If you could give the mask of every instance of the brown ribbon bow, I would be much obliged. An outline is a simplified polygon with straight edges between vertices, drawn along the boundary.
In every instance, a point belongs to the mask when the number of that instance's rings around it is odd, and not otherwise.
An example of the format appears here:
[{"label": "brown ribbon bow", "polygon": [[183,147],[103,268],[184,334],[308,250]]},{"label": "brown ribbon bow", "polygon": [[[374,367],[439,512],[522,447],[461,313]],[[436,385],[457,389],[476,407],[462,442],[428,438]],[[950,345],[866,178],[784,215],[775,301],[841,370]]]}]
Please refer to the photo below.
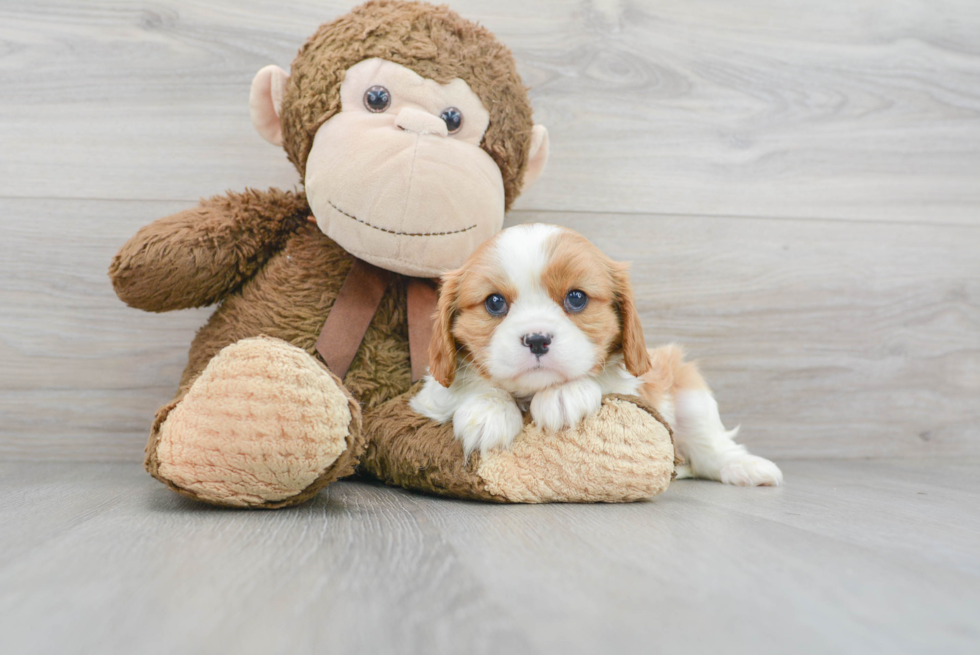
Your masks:
[{"label": "brown ribbon bow", "polygon": [[[399,275],[355,258],[349,273],[342,286],[315,345],[316,349],[332,372],[340,378],[344,378],[361,344],[388,287]],[[428,362],[428,346],[432,335],[437,299],[436,281],[425,278],[402,276],[406,279],[409,346],[413,383],[425,375]]]}]

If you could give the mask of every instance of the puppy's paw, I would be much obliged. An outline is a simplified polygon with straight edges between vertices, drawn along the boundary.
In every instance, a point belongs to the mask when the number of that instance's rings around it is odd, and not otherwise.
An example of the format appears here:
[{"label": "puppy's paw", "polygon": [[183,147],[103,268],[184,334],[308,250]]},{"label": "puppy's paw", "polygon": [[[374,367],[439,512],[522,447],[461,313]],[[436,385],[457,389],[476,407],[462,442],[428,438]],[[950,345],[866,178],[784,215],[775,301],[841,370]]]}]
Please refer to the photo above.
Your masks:
[{"label": "puppy's paw", "polygon": [[719,479],[722,483],[741,486],[780,486],[784,480],[781,470],[771,461],[761,457],[744,453],[726,463],[721,467]]},{"label": "puppy's paw", "polygon": [[681,464],[676,466],[675,471],[675,479],[688,479],[696,477],[692,470],[690,466],[686,464]]},{"label": "puppy's paw", "polygon": [[460,406],[453,415],[454,434],[463,444],[465,457],[469,457],[474,450],[479,449],[482,453],[493,448],[508,447],[523,429],[523,419],[519,408],[508,393],[473,396]]},{"label": "puppy's paw", "polygon": [[543,429],[555,432],[567,427],[575,427],[587,416],[599,411],[602,401],[602,394],[600,386],[594,379],[585,378],[536,392],[531,402],[530,411],[535,424]]}]

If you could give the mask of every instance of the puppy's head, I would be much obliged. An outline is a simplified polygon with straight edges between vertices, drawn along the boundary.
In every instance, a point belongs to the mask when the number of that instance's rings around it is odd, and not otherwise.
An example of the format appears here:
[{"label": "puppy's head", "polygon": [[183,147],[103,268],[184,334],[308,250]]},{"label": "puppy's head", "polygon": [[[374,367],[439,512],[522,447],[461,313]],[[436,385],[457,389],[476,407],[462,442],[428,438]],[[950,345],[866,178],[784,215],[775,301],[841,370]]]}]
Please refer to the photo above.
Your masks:
[{"label": "puppy's head", "polygon": [[524,395],[601,370],[610,356],[621,352],[627,369],[636,377],[646,372],[650,366],[640,321],[635,307],[626,264],[614,262],[578,233],[558,226],[535,224],[510,227],[477,249],[460,269],[444,274],[436,328],[430,346],[430,370],[434,378],[447,388],[454,381],[458,357],[464,358],[484,376],[512,392]]}]

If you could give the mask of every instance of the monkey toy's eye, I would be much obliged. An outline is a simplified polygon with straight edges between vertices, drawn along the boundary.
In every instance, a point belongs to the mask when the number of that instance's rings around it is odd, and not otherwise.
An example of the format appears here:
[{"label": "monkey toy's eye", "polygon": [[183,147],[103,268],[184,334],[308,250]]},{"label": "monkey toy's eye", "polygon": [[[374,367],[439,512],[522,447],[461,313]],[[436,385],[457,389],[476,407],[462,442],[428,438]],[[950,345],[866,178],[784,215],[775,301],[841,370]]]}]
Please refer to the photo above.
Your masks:
[{"label": "monkey toy's eye", "polygon": [[382,113],[390,106],[391,98],[389,91],[384,87],[380,85],[374,85],[367,90],[364,96],[364,103],[366,108],[370,111],[376,113]]},{"label": "monkey toy's eye", "polygon": [[506,314],[508,310],[508,303],[502,295],[498,294],[492,294],[485,299],[485,307],[488,313],[493,316],[502,316]]},{"label": "monkey toy's eye", "polygon": [[582,312],[588,303],[588,297],[583,291],[575,289],[577,290],[572,290],[567,293],[564,300],[564,307],[567,312],[574,313]]},{"label": "monkey toy's eye", "polygon": [[459,109],[451,107],[446,109],[440,114],[440,118],[446,123],[449,134],[455,134],[461,129],[463,117]]}]

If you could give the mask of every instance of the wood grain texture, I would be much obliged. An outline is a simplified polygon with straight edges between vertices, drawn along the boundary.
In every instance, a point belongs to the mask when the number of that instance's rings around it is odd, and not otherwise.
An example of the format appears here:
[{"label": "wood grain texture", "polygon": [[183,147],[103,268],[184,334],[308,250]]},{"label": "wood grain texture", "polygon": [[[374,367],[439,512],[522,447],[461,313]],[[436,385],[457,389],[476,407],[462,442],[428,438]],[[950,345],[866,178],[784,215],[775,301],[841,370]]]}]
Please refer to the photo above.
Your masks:
[{"label": "wood grain texture", "polygon": [[527,221],[556,221],[583,232],[612,257],[634,263],[631,274],[649,345],[678,341],[699,361],[719,401],[726,424],[743,426],[740,440],[775,457],[870,456],[980,454],[980,308],[980,228],[945,227],[825,221],[619,215],[527,213],[517,218]]},{"label": "wood grain texture", "polygon": [[[615,257],[634,261],[634,278],[650,344],[679,340],[701,361],[729,423],[743,425],[743,441],[769,457],[963,456],[980,454],[980,46],[980,5],[965,0],[740,2],[601,1],[574,3],[459,0],[453,7],[491,28],[515,50],[540,120],[552,130],[552,159],[542,180],[521,199],[509,222],[548,221],[577,228]],[[6,2],[0,5],[0,313],[0,457],[138,461],[153,410],[171,396],[193,335],[210,309],[154,316],[127,309],[112,295],[105,272],[113,253],[143,224],[226,189],[297,185],[298,179],[282,152],[265,144],[252,130],[246,103],[253,72],[269,62],[287,66],[297,48],[319,23],[347,10],[353,1],[276,3],[92,0],[84,2]]]},{"label": "wood grain texture", "polygon": [[515,50],[540,120],[552,131],[552,159],[543,179],[520,200],[509,222],[552,221],[579,229],[617,259],[630,260],[649,342],[682,341],[701,362],[730,424],[743,423],[744,442],[783,465],[787,488],[733,489],[710,483],[679,481],[654,502],[623,506],[495,506],[431,499],[364,483],[339,482],[306,506],[274,513],[225,511],[191,504],[147,477],[138,464],[152,412],[173,393],[191,338],[210,309],[151,315],[126,308],[113,295],[105,271],[116,249],[143,224],[223,190],[298,184],[283,154],[260,140],[250,125],[246,100],[251,76],[268,62],[286,66],[305,37],[354,1],[236,2],[6,1],[0,8],[0,460],[76,460],[68,463],[0,461],[0,653],[326,652],[361,653],[809,652],[973,653],[980,649],[980,463],[980,354],[980,5],[969,0],[587,1],[452,0],[454,8],[488,26]]},{"label": "wood grain texture", "polygon": [[736,489],[712,483],[680,480],[655,501],[629,505],[499,506],[434,499],[363,483],[340,482],[303,507],[276,512],[231,511],[201,506],[171,494],[132,464],[0,463],[0,523],[18,528],[0,532],[0,651],[7,653],[352,653],[648,653],[653,652],[974,653],[980,644],[980,462],[786,462],[789,486],[779,489]]},{"label": "wood grain texture", "polygon": [[[633,262],[632,274],[649,344],[679,341],[701,362],[729,425],[743,424],[742,440],[761,454],[773,457],[980,455],[980,288],[980,228],[825,221],[515,212],[509,220],[559,222],[585,233],[614,258]],[[126,308],[114,295],[105,272],[116,249],[143,223],[186,206],[182,203],[135,201],[0,200],[0,224],[4,229],[0,325],[0,455],[8,457],[138,460],[154,410],[172,397],[193,333],[206,319],[208,309],[153,315]],[[50,225],[60,225],[58,239],[49,240]]]},{"label": "wood grain texture", "polygon": [[[821,218],[977,224],[980,188],[980,5],[969,0],[831,0],[819,4],[805,0],[683,1],[594,0],[580,3],[458,0],[453,8],[489,27],[516,52],[539,119],[552,130],[552,161],[544,178],[518,205],[522,209]],[[356,2],[293,2],[287,11],[274,3],[93,0],[85,2],[5,2],[0,9],[0,82],[5,90],[0,100],[0,197],[192,199],[230,187],[296,184],[296,177],[282,153],[262,142],[250,126],[247,105],[249,81],[259,68],[271,62],[287,67],[300,43],[322,22],[342,13]]]}]

